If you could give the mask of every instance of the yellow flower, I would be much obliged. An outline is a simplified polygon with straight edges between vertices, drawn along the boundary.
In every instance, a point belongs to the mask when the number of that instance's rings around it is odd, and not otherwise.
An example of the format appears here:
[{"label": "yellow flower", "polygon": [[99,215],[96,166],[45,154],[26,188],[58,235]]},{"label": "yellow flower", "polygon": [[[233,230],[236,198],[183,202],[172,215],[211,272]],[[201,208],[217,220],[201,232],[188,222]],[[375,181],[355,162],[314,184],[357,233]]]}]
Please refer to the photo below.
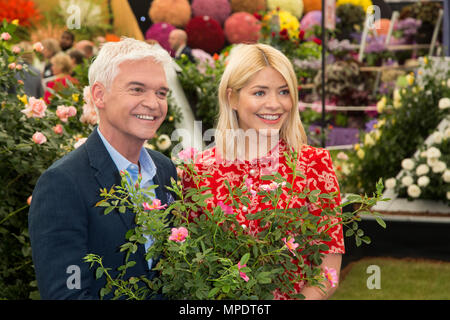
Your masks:
[{"label": "yellow flower", "polygon": [[358,158],[363,159],[365,156],[365,154],[364,150],[360,149],[357,151],[357,154]]},{"label": "yellow flower", "polygon": [[424,57],[423,60],[425,65],[428,65],[429,61],[427,57]]},{"label": "yellow flower", "polygon": [[377,127],[380,128],[385,125],[386,121],[386,119],[382,119],[377,122]]},{"label": "yellow flower", "polygon": [[[364,143],[365,146],[370,146],[368,147],[375,145],[375,141],[373,139],[370,134],[366,134],[365,136]],[[361,149],[359,150],[358,151],[358,152],[362,150]]]},{"label": "yellow flower", "polygon": [[384,95],[381,100],[377,103],[377,111],[378,113],[382,113],[386,105],[386,98]]},{"label": "yellow flower", "polygon": [[274,15],[278,15],[279,25],[280,31],[284,29],[286,29],[290,38],[298,38],[299,31],[300,25],[299,20],[293,15],[290,12],[282,10],[279,11],[273,10],[266,15],[263,20],[266,21],[271,21]]},{"label": "yellow flower", "polygon": [[79,100],[79,94],[74,94],[76,93],[72,94],[72,98],[74,102],[78,102]]},{"label": "yellow flower", "polygon": [[378,129],[374,131],[374,133],[376,141],[378,141],[380,139],[381,135],[381,130]]},{"label": "yellow flower", "polygon": [[27,95],[25,94],[22,96],[17,95],[18,100],[20,101],[25,105],[27,105],[28,104]]},{"label": "yellow flower", "polygon": [[15,19],[10,23],[15,25],[17,25],[15,26],[19,25],[19,19]]},{"label": "yellow flower", "polygon": [[171,122],[174,120],[173,116],[169,116],[168,120]]},{"label": "yellow flower", "polygon": [[413,86],[414,80],[414,73],[412,72],[406,76],[407,83],[411,86],[412,84]]},{"label": "yellow flower", "polygon": [[354,146],[354,150],[358,151],[360,149],[360,145],[359,144],[355,144]]}]

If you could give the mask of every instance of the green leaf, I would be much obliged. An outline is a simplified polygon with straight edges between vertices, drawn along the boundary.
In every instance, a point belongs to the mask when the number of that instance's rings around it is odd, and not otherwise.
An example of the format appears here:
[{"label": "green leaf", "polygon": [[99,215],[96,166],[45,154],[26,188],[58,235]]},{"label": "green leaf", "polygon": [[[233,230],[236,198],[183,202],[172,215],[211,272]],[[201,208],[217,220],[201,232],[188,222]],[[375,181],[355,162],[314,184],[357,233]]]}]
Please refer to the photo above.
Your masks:
[{"label": "green leaf", "polygon": [[98,267],[96,270],[96,278],[97,280],[101,278],[104,272],[104,269],[102,267]]},{"label": "green leaf", "polygon": [[241,266],[245,265],[248,261],[250,257],[250,253],[245,253],[247,254],[243,254],[245,255],[241,258],[240,263]]},{"label": "green leaf", "polygon": [[208,298],[212,298],[219,292],[220,288],[219,287],[215,287],[211,289],[208,294]]},{"label": "green leaf", "polygon": [[383,219],[379,217],[375,217],[375,219],[380,226],[384,228],[386,228],[386,224],[384,220]]}]

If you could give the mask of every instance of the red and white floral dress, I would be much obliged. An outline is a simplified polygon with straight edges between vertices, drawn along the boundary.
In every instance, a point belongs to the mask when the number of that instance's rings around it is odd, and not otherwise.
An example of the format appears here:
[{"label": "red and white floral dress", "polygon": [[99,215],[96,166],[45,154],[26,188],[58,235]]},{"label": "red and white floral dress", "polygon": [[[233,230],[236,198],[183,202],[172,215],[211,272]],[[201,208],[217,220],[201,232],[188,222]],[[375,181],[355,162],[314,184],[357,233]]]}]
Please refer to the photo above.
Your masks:
[{"label": "red and white floral dress", "polygon": [[[211,177],[201,181],[201,185],[211,188],[207,191],[214,196],[207,199],[208,209],[213,210],[220,201],[229,205],[229,191],[225,181],[233,188],[239,187],[243,183],[244,176],[248,176],[246,183],[247,188],[257,191],[269,185],[270,181],[260,179],[265,175],[272,175],[275,171],[288,178],[288,182],[292,183],[291,170],[286,161],[284,153],[290,151],[284,140],[280,140],[276,147],[264,157],[250,161],[232,161],[224,160],[216,151],[216,147],[204,151],[196,157],[195,166],[199,174],[207,174]],[[299,153],[297,161],[297,168],[306,179],[297,177],[294,183],[297,192],[302,192],[306,186],[310,190],[320,190],[320,193],[328,193],[337,192],[335,198],[330,201],[328,207],[332,209],[341,203],[339,185],[333,167],[331,156],[326,149],[312,147],[305,145]],[[246,214],[253,213],[272,207],[270,202],[262,203],[260,195],[254,195],[249,206],[240,205],[237,215],[237,219],[241,225],[245,225],[247,231],[251,234],[256,234],[263,230],[257,220],[246,220]],[[325,254],[338,253],[345,253],[342,225],[338,224],[330,229],[328,233],[332,240],[325,243],[329,249],[321,252]],[[295,197],[289,203],[289,208],[299,208],[307,204],[310,213],[320,215],[322,210],[313,203],[309,203],[307,198],[302,199]],[[283,191],[277,208],[285,208],[289,198],[287,188],[282,187]],[[185,188],[195,187],[191,177],[184,174],[182,180]],[[274,299],[289,299],[288,295],[282,293],[277,290],[274,294]],[[294,286],[296,293],[300,292],[305,284],[302,280]],[[326,217],[332,223],[336,222],[337,217]],[[202,212],[192,213],[193,219]]]}]

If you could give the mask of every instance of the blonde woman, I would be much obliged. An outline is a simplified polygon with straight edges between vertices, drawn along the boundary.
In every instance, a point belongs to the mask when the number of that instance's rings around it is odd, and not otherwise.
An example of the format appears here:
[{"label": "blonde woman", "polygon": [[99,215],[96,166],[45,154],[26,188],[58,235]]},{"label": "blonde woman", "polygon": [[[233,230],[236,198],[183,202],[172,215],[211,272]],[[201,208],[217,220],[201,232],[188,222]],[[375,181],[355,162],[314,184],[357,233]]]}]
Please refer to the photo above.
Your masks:
[{"label": "blonde woman", "polygon": [[[289,169],[284,153],[293,150],[298,152],[297,168],[307,179],[298,178],[292,182],[298,192],[308,188],[312,190],[317,189],[324,193],[338,192],[336,196],[330,203],[331,208],[340,204],[339,187],[329,152],[324,149],[308,146],[305,131],[301,122],[297,106],[298,101],[297,80],[291,63],[281,52],[267,45],[261,44],[242,44],[235,47],[231,53],[219,86],[219,115],[215,138],[216,146],[205,151],[196,158],[196,168],[199,173],[206,173],[212,177],[201,182],[201,186],[209,187],[213,197],[208,199],[208,207],[213,208],[222,203],[230,206],[229,193],[225,180],[232,188],[240,185],[246,175],[245,185],[252,193],[251,204],[246,206],[241,203],[237,213],[237,218],[250,234],[256,234],[263,230],[257,220],[246,220],[247,213],[254,213],[271,207],[270,203],[264,202],[257,192],[266,186],[268,182],[261,179],[261,176],[277,172],[289,179]],[[328,231],[332,240],[325,243],[329,249],[322,252],[324,256],[321,267],[333,268],[339,273],[341,265],[341,255],[345,252],[342,229],[339,224]],[[308,299],[325,299],[332,295],[338,286],[325,282],[326,288],[325,293],[315,287],[309,287],[302,281],[295,285],[295,293],[301,293]],[[320,215],[322,210],[305,199],[296,198],[291,201],[290,207],[297,208],[307,205],[312,214]],[[275,290],[273,299],[289,299],[290,295]],[[193,181],[186,175],[182,178],[186,188],[194,187]],[[283,188],[280,203],[287,200],[288,190]],[[193,213],[193,218],[203,213]],[[296,273],[302,273],[299,267]],[[329,217],[332,221],[337,218]]]},{"label": "blonde woman", "polygon": [[54,77],[46,83],[46,89],[44,95],[44,99],[47,104],[49,103],[52,95],[52,93],[47,89],[50,88],[56,91],[60,90],[63,87],[67,86],[67,80],[72,83],[76,83],[79,81],[71,76],[73,66],[72,61],[69,55],[63,52],[59,52],[50,59],[51,65],[51,69]]}]

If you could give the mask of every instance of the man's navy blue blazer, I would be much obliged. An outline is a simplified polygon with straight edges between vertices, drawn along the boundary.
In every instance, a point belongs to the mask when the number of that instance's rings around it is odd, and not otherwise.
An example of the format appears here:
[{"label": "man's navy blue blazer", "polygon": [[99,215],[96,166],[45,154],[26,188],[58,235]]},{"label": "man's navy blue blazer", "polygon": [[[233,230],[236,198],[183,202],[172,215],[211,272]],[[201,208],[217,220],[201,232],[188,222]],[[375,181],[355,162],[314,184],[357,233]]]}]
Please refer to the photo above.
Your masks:
[{"label": "man's navy blue blazer", "polygon": [[[124,264],[125,253],[119,251],[119,247],[126,242],[125,235],[127,231],[135,227],[134,215],[130,210],[122,214],[115,210],[105,216],[103,207],[94,207],[100,199],[100,188],[110,188],[114,185],[120,185],[121,178],[119,172],[95,128],[84,144],[54,163],[39,179],[33,191],[28,223],[32,250],[32,255],[39,291],[42,299],[99,299],[100,289],[105,286],[106,280],[104,276],[99,280],[95,279],[96,266],[91,268],[83,259],[89,252],[103,257],[103,265],[110,268],[113,275],[117,275],[116,268]],[[164,205],[173,195],[163,186],[171,186],[170,177],[177,179],[176,169],[171,160],[158,152],[147,149],[156,166],[157,170],[153,182],[160,186],[155,190],[156,196]],[[140,245],[136,253],[128,259],[136,261],[136,265],[128,269],[126,277],[146,275],[151,278],[154,274],[149,269],[148,264],[144,257],[145,251],[144,245]],[[72,288],[69,277],[75,275],[78,266],[80,270],[81,280],[79,289]],[[105,298],[112,298],[111,294]]]}]

